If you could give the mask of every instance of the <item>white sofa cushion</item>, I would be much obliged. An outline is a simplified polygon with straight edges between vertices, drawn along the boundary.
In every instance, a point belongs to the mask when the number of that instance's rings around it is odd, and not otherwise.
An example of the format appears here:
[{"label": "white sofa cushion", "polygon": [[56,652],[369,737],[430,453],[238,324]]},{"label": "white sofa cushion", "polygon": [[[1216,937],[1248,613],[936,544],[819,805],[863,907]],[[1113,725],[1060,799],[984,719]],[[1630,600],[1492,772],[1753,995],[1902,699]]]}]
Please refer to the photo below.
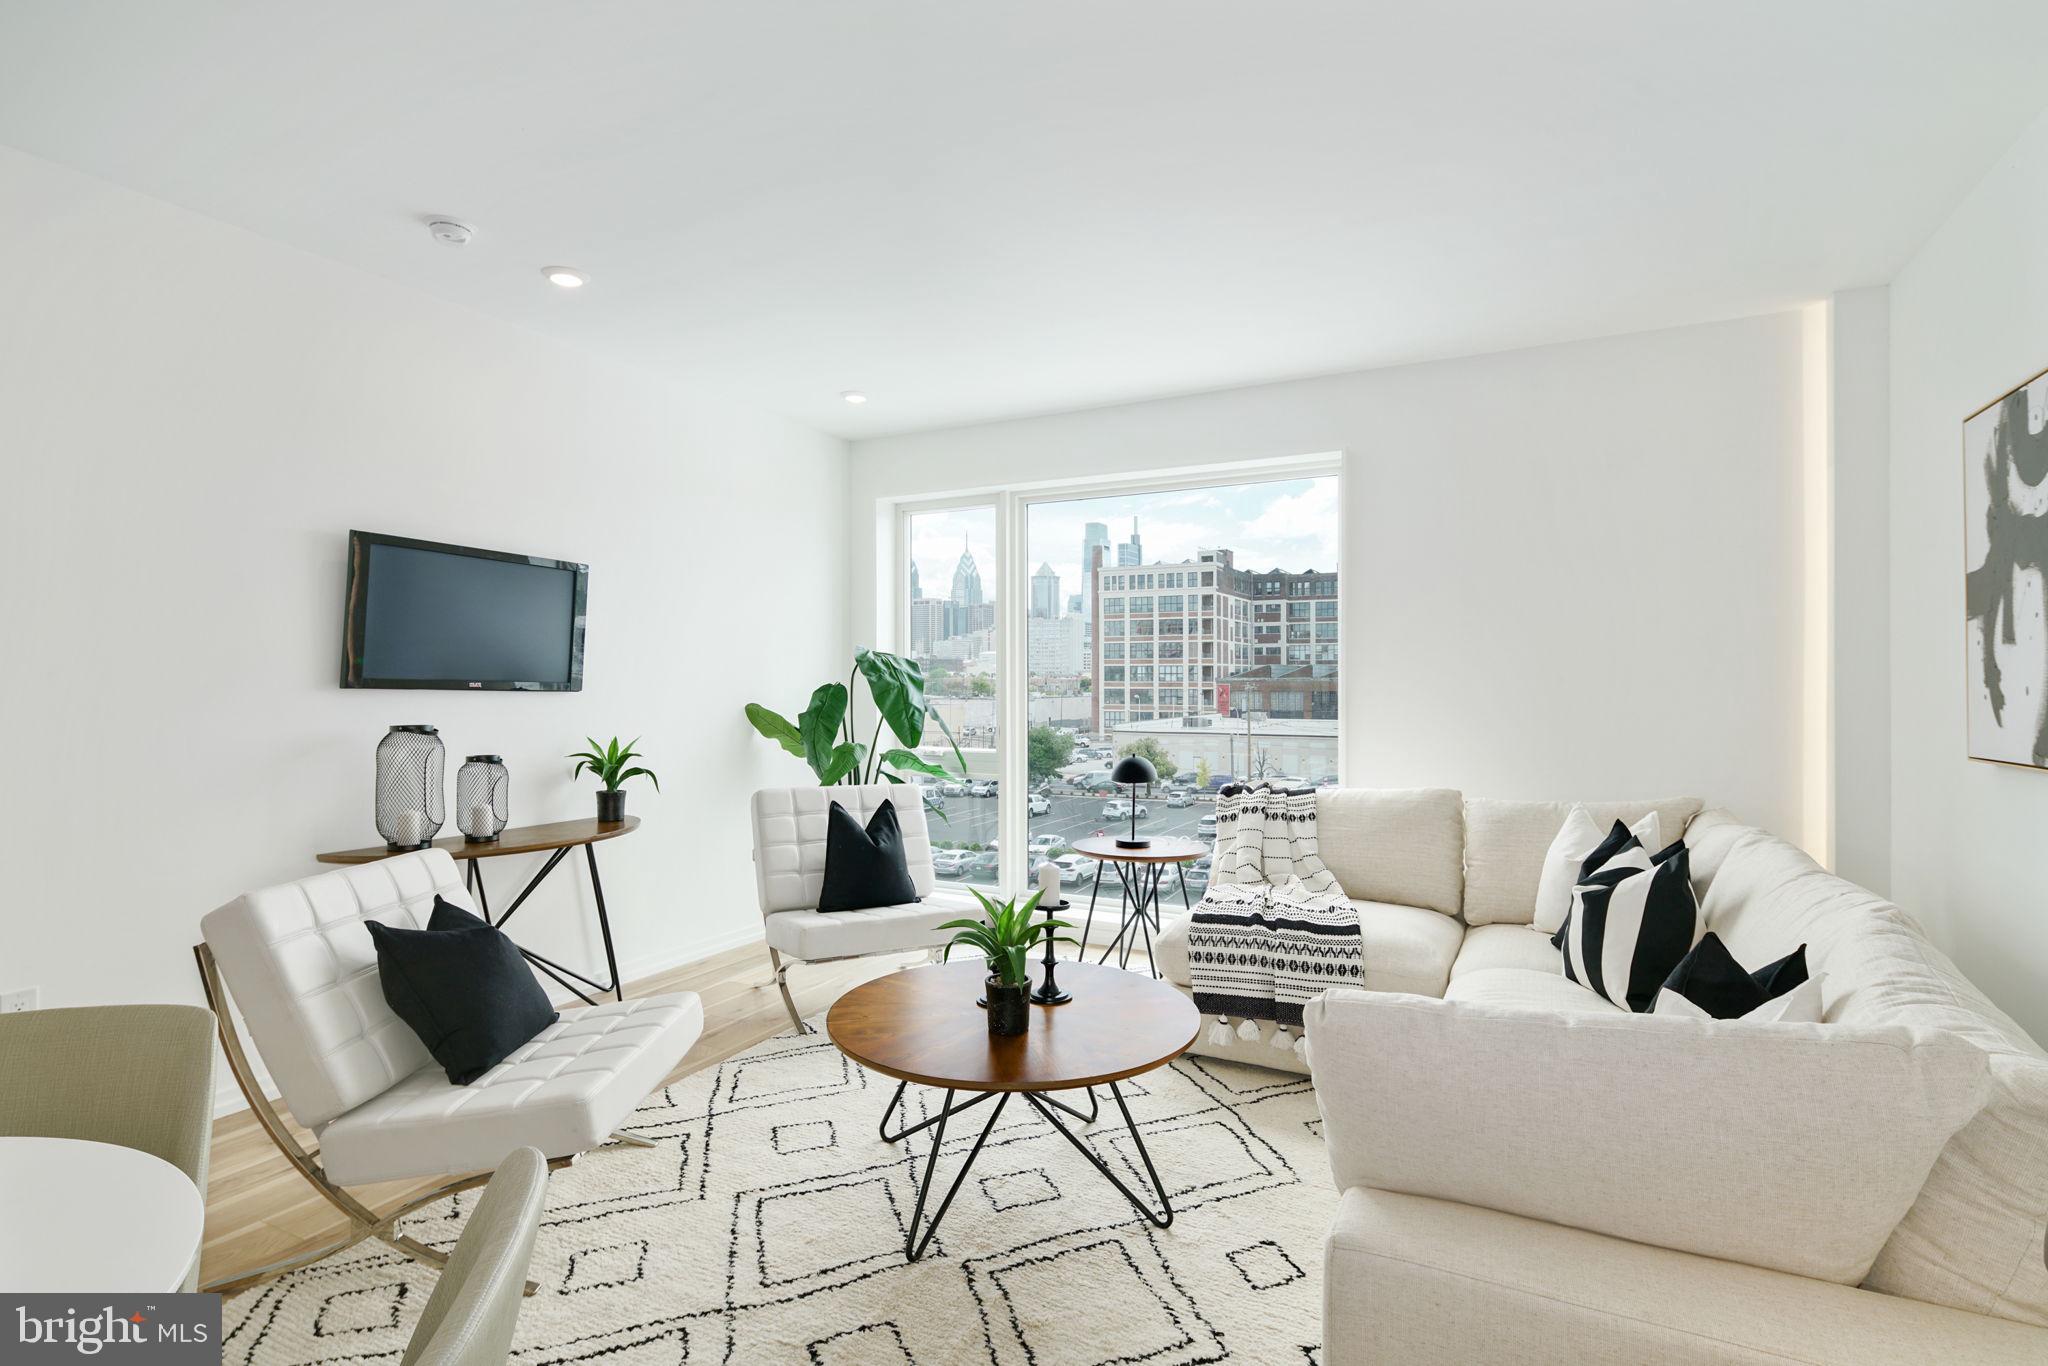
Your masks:
[{"label": "white sofa cushion", "polygon": [[[1441,996],[1464,933],[1458,922],[1420,907],[1356,900],[1350,902],[1359,914],[1365,990],[1408,993]],[[1154,941],[1154,964],[1166,980],[1183,987],[1191,986],[1187,943],[1188,915],[1169,918]]]},{"label": "white sofa cushion", "polygon": [[765,935],[768,946],[800,960],[811,961],[926,948],[949,942],[952,932],[937,928],[948,921],[983,914],[978,902],[963,888],[939,888],[918,903],[827,913],[807,909],[778,912],[765,917]]},{"label": "white sofa cushion", "polygon": [[1356,1187],[1345,1193],[1325,1243],[1323,1361],[1414,1365],[1513,1362],[1518,1366],[1764,1366],[1824,1362],[1871,1366],[2036,1366],[2048,1357],[2048,1334],[2020,1325],[1853,1288],[1624,1241],[1490,1210]]},{"label": "white sofa cushion", "polygon": [[432,1060],[418,1037],[386,1004],[366,919],[405,929],[425,929],[436,894],[473,913],[453,859],[444,851],[431,848],[248,893],[202,918],[201,929],[272,1079],[298,1121],[313,1128],[383,1092]]},{"label": "white sofa cushion", "polygon": [[1316,801],[1319,851],[1324,865],[1335,875],[1348,898],[1423,907],[1454,916],[1459,913],[1463,891],[1463,819],[1461,794],[1451,789],[1382,790],[1335,788],[1318,791]]},{"label": "white sofa cushion", "polygon": [[1874,1289],[2048,1327],[2048,1055],[1928,942],[1908,915],[1868,890],[1822,871],[1804,852],[1763,831],[1744,827],[1724,852],[1702,907],[1703,918],[1741,962],[1767,962],[1806,942],[1809,968],[1823,980],[1826,1019],[1839,1024],[1887,1023],[1943,1031],[1981,1048],[1989,1057],[1990,1093],[1984,1108],[1946,1146],[1915,1201],[1878,1257],[1865,1284]]},{"label": "white sofa cushion", "polygon": [[[1508,923],[1531,924],[1546,854],[1574,803],[1467,798],[1464,803],[1464,917],[1469,924]],[[1698,798],[1679,797],[1648,801],[1581,803],[1603,831],[1617,819],[1630,826],[1653,809],[1659,814],[1661,834],[1666,843],[1679,838],[1703,805]]]},{"label": "white sofa cushion", "polygon": [[831,803],[836,801],[864,827],[883,802],[894,802],[907,866],[918,897],[929,897],[936,886],[927,821],[919,789],[913,785],[876,784],[762,789],[753,794],[752,811],[757,890],[763,915],[817,907],[825,868],[827,819]]},{"label": "white sofa cushion", "polygon": [[1621,1014],[1626,1011],[1595,992],[1564,977],[1560,971],[1535,971],[1519,968],[1482,968],[1454,976],[1444,995],[1445,1000],[1471,1002],[1519,1010]]},{"label": "white sofa cushion", "polygon": [[1869,1029],[1510,1009],[1334,988],[1308,1007],[1306,1024],[1328,1149],[1339,1189],[1362,1186],[1459,1201],[1637,1241],[1848,1284],[1860,1281],[1919,1190],[1942,1147],[1981,1105],[1988,1085],[1985,1054],[1954,1036],[1889,1027]]},{"label": "white sofa cushion", "polygon": [[695,993],[632,999],[562,1012],[561,1018],[471,1085],[455,1086],[432,1064],[318,1130],[323,1164],[330,1178],[345,1185],[493,1168],[518,1146],[534,1146],[550,1157],[568,1156],[599,1146],[681,1061],[703,1030],[703,1009]]},{"label": "white sofa cushion", "polygon": [[1471,927],[1466,933],[1450,975],[1452,983],[1468,972],[1499,968],[1519,969],[1545,973],[1562,978],[1562,956],[1547,938],[1530,933],[1526,926],[1511,924],[1490,924]]}]

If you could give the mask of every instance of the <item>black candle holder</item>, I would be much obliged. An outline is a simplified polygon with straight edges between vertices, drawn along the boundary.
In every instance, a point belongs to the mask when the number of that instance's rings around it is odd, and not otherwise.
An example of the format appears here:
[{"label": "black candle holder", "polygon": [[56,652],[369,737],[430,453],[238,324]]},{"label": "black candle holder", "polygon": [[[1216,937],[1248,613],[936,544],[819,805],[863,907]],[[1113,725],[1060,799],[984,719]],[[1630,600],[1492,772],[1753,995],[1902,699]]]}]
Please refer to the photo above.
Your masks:
[{"label": "black candle holder", "polygon": [[[1043,981],[1030,997],[1033,1004],[1052,1006],[1071,1002],[1072,996],[1057,985],[1055,977],[1056,956],[1053,931],[1047,929],[1044,936]],[[1058,905],[1052,905],[1041,899],[1040,906],[1045,912],[1047,921],[1052,921],[1056,911],[1067,909],[1063,891]]]}]

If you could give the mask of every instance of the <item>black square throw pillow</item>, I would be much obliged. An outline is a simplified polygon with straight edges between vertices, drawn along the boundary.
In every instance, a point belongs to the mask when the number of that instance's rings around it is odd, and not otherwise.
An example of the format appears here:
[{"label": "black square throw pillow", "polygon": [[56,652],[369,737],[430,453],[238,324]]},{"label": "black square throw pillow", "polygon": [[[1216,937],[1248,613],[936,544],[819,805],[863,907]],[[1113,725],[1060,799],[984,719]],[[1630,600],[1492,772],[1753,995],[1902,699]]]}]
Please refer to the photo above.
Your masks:
[{"label": "black square throw pillow", "polygon": [[1744,970],[1715,933],[1709,930],[1670,974],[1663,986],[1717,1019],[1738,1019],[1809,980],[1804,943],[1790,954],[1751,973]]},{"label": "black square throw pillow", "polygon": [[365,922],[376,947],[382,992],[391,1009],[416,1033],[453,1084],[467,1086],[560,1018],[517,948],[506,935],[482,919],[437,897],[427,930],[410,930]]},{"label": "black square throw pillow", "polygon": [[893,802],[884,801],[864,827],[835,800],[828,811],[825,866],[818,907],[820,912],[837,912],[913,903],[920,900],[908,870],[902,836]]}]

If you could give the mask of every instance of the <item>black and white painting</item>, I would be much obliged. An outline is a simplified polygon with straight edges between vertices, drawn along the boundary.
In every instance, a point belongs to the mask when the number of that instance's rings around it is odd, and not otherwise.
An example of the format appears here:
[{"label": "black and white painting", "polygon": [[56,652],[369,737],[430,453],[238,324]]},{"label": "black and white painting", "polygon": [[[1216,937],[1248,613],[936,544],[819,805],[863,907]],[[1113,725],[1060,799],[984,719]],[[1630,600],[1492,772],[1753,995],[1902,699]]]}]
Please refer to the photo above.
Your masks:
[{"label": "black and white painting", "polygon": [[2048,767],[2048,617],[2044,617],[2044,569],[2048,569],[2048,372],[2044,372],[1973,415],[1964,423],[1966,616],[1969,757],[2037,767]]}]

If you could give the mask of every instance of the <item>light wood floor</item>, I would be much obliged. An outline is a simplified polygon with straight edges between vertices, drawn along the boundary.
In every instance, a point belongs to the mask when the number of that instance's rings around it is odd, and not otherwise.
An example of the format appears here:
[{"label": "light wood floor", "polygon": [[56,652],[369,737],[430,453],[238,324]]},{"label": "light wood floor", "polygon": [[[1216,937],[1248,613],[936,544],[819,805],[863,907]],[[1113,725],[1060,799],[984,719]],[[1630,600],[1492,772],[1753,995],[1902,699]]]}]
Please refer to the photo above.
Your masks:
[{"label": "light wood floor", "polygon": [[[338,1239],[348,1226],[342,1216],[289,1165],[246,1110],[216,1121],[211,1152],[201,1279],[206,1282],[229,1279]],[[755,943],[627,986],[629,997],[687,990],[699,993],[707,1015],[703,1036],[673,1075],[681,1076],[722,1061],[791,1028],[762,945]],[[818,1014],[849,987],[925,957],[920,953],[793,968],[791,979],[799,1009],[807,1016]],[[386,1209],[441,1182],[441,1177],[350,1189],[374,1209]]]}]

